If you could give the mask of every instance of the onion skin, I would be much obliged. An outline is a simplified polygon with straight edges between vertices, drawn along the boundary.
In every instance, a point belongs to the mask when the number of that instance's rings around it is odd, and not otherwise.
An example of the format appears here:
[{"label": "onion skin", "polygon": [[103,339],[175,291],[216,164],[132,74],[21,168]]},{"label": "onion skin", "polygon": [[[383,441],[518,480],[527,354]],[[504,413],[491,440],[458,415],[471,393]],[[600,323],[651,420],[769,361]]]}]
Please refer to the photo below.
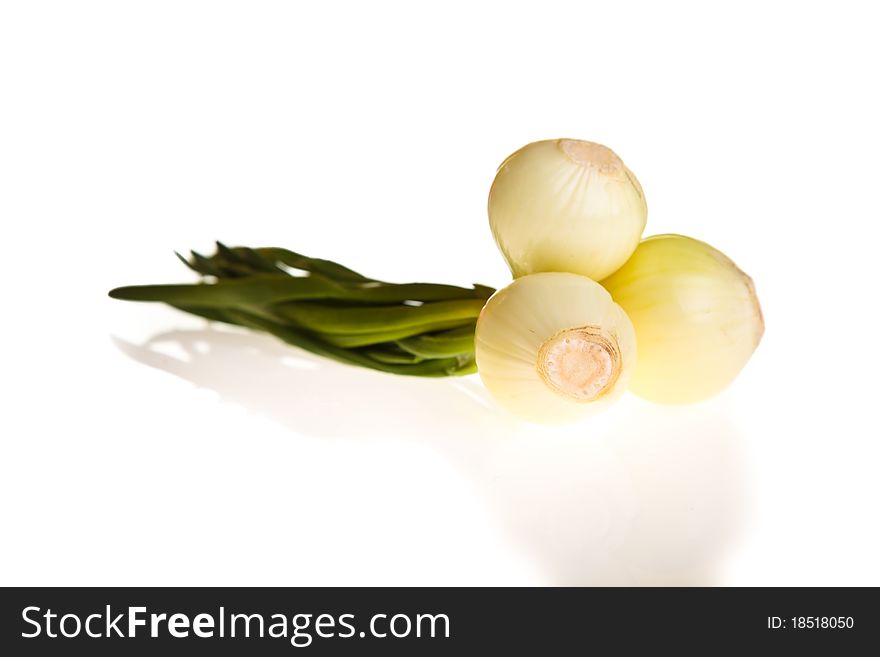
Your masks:
[{"label": "onion skin", "polygon": [[599,280],[611,274],[629,258],[638,244],[647,221],[647,207],[642,189],[637,179],[614,152],[600,144],[570,139],[557,139],[531,143],[509,156],[499,168],[489,194],[488,209],[490,224],[496,242],[515,278],[538,272],[571,272]]},{"label": "onion skin", "polygon": [[[519,278],[490,298],[478,319],[475,337],[475,352],[478,371],[485,386],[500,404],[516,415],[528,421],[545,424],[561,424],[568,423],[604,410],[624,393],[636,359],[634,329],[626,315],[601,285],[585,277],[568,273],[540,273]],[[571,360],[546,361],[548,355],[558,358],[560,349],[569,348]],[[575,375],[558,386],[560,373],[564,371]],[[571,334],[571,345],[559,343]],[[599,366],[598,377],[588,370]],[[566,395],[566,387],[574,393]],[[600,359],[593,358],[600,351]]]},{"label": "onion skin", "polygon": [[720,251],[698,240],[680,235],[659,235],[644,239],[626,264],[601,283],[632,320],[635,329],[640,356],[630,383],[630,389],[640,397],[657,403],[678,404],[698,402],[716,395],[732,382],[745,365],[760,342],[764,329],[763,316],[752,280]]}]

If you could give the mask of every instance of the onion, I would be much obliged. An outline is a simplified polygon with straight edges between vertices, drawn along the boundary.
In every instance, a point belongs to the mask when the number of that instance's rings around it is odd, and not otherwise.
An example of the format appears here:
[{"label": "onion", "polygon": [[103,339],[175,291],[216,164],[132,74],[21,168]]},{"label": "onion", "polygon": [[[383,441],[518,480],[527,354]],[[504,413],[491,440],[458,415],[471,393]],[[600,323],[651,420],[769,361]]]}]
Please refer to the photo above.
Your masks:
[{"label": "onion", "polygon": [[748,361],[761,339],[764,328],[763,317],[752,280],[721,252],[698,240],[678,235],[661,235],[645,238],[625,265],[602,283],[631,319],[636,331],[639,355],[630,386],[634,393],[646,399],[663,403],[687,403],[700,401],[716,394],[730,384]]},{"label": "onion", "polygon": [[515,414],[529,421],[552,424],[566,423],[597,412],[607,407],[624,392],[635,361],[635,336],[633,327],[626,315],[602,286],[585,277],[568,273],[542,273],[519,278],[492,296],[480,314],[476,327],[475,352],[478,370],[484,384],[497,401]]},{"label": "onion", "polygon": [[497,244],[515,277],[549,271],[577,273],[598,280],[611,274],[629,258],[638,244],[646,223],[647,207],[639,181],[612,150],[599,144],[571,139],[559,139],[531,143],[508,157],[499,168],[489,194],[488,209],[491,228]]}]

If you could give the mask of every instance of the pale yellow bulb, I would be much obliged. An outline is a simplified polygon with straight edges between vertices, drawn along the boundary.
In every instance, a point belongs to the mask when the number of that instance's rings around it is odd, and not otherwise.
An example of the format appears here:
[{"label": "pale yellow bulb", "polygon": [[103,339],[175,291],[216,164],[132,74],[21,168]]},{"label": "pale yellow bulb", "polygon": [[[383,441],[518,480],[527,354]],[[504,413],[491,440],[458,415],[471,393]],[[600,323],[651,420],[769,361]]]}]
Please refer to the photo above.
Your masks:
[{"label": "pale yellow bulb", "polygon": [[551,424],[567,423],[600,411],[615,401],[626,389],[630,372],[635,364],[635,334],[630,320],[602,286],[588,278],[571,273],[540,273],[519,278],[492,296],[482,310],[476,327],[475,344],[476,361],[482,381],[496,400],[513,413],[532,422]]},{"label": "pale yellow bulb", "polygon": [[490,191],[488,205],[490,225],[497,244],[515,277],[540,272],[572,272],[598,280],[611,274],[627,260],[638,244],[646,223],[647,208],[642,189],[637,179],[614,152],[601,144],[571,139],[557,139],[531,143],[509,156],[500,166]]},{"label": "pale yellow bulb", "polygon": [[713,396],[730,384],[751,357],[763,334],[764,322],[752,280],[721,252],[698,240],[678,235],[660,235],[644,239],[627,263],[602,283],[629,316],[636,330],[639,358],[630,385],[632,391],[643,398],[662,403],[685,403],[696,402]]}]

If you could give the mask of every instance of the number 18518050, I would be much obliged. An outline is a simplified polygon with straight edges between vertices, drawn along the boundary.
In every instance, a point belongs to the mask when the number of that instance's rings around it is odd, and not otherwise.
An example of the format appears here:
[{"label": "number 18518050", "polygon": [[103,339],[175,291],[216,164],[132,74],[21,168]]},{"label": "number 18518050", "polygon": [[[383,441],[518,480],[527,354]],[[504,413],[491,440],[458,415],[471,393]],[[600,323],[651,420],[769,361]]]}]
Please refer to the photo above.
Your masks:
[{"label": "number 18518050", "polygon": [[845,616],[832,617],[818,616],[796,616],[784,618],[777,616],[771,616],[767,618],[767,625],[768,629],[851,629],[854,625],[854,621],[853,617]]}]

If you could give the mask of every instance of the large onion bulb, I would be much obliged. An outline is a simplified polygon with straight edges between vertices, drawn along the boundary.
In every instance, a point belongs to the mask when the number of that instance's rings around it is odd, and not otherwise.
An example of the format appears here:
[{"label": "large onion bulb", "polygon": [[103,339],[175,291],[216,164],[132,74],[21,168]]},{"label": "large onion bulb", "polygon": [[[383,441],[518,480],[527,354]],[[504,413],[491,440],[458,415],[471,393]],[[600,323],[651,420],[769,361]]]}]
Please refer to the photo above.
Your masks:
[{"label": "large onion bulb", "polygon": [[490,224],[497,244],[515,277],[540,272],[572,272],[598,280],[611,274],[628,259],[638,244],[647,220],[647,207],[639,181],[612,150],[599,144],[571,139],[559,139],[531,143],[509,156],[500,166],[490,191],[488,205]]},{"label": "large onion bulb", "polygon": [[746,364],[763,335],[764,321],[752,280],[721,252],[698,240],[678,235],[661,235],[645,238],[625,265],[602,283],[629,316],[636,330],[639,358],[629,387],[634,393],[646,399],[663,403],[689,403],[709,398],[725,388]]},{"label": "large onion bulb", "polygon": [[475,344],[478,371],[487,389],[501,404],[520,417],[533,422],[555,424],[570,422],[604,409],[620,396],[627,387],[630,372],[635,364],[635,334],[631,322],[603,287],[588,278],[570,273],[542,273],[522,277],[493,295],[482,310],[476,327]]}]

